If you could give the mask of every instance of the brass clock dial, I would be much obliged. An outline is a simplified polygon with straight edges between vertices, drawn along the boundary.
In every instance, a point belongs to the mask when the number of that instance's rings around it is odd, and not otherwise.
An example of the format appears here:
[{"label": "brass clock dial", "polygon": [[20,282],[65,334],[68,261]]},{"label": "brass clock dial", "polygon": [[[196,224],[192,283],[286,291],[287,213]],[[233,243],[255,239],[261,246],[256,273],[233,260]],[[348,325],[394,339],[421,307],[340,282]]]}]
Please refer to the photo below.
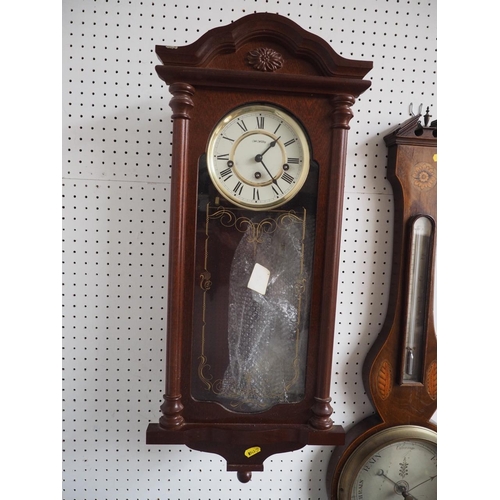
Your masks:
[{"label": "brass clock dial", "polygon": [[297,120],[281,109],[274,106],[262,104],[254,104],[240,107],[226,115],[216,126],[209,139],[207,150],[207,166],[212,181],[221,195],[237,206],[253,210],[263,210],[280,206],[294,197],[300,190],[308,176],[310,159],[308,140],[304,132]]},{"label": "brass clock dial", "polygon": [[338,500],[360,500],[364,499],[377,500],[392,498],[404,498],[408,500],[435,500],[437,496],[437,435],[435,431],[418,426],[402,425],[380,431],[364,441],[354,452],[346,463],[340,476],[337,496]]}]

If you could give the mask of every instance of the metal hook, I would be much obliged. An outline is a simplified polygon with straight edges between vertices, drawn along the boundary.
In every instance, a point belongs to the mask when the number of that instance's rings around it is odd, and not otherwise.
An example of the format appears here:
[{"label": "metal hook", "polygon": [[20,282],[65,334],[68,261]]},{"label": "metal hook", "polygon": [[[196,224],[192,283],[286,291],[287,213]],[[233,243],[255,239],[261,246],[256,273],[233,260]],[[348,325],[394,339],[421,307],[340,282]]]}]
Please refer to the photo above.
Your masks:
[{"label": "metal hook", "polygon": [[[415,114],[413,112],[413,103],[410,103],[409,110],[410,116],[415,116]],[[423,104],[420,104],[418,114],[420,116],[422,112]]]}]

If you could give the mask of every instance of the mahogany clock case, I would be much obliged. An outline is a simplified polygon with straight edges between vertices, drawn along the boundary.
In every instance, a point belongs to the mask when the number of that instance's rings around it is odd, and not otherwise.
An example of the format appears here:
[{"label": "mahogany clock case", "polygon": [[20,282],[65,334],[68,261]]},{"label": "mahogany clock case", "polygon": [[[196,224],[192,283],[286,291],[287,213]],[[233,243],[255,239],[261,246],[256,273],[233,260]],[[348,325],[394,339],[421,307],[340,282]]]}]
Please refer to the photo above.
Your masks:
[{"label": "mahogany clock case", "polygon": [[[191,45],[177,48],[157,47],[157,53],[163,64],[156,67],[159,76],[170,86],[173,124],[172,180],[169,271],[169,295],[167,329],[167,372],[165,400],[159,425],[150,423],[147,434],[147,444],[184,443],[199,450],[217,451],[217,440],[225,441],[226,456],[229,441],[238,439],[243,446],[272,441],[273,445],[267,453],[297,449],[307,444],[340,444],[343,440],[343,429],[331,423],[330,386],[338,269],[347,137],[355,99],[370,86],[370,82],[362,79],[372,66],[371,62],[349,60],[337,55],[324,40],[307,32],[290,20],[274,14],[253,14],[224,27],[213,29]],[[199,312],[212,304],[215,317],[223,318],[227,313],[224,287],[219,287],[223,299],[204,304],[200,278],[205,268],[203,248],[207,244],[205,203],[232,209],[212,188],[204,173],[205,157],[210,134],[221,118],[240,106],[261,103],[283,109],[302,125],[308,137],[312,161],[310,177],[299,194],[280,208],[286,211],[306,206],[315,214],[314,235],[314,253],[311,272],[311,303],[308,321],[308,335],[304,393],[302,398],[292,404],[277,404],[262,412],[229,411],[223,404],[202,399],[192,381],[208,368],[228,365],[224,319],[201,334],[206,322]],[[220,238],[233,239],[219,255],[217,273],[227,275],[232,251],[242,235],[233,230]],[[200,363],[201,347],[208,361]],[[242,210],[242,215],[249,218],[251,210]],[[263,451],[257,461],[261,464],[266,455]]]},{"label": "mahogany clock case", "polygon": [[[273,94],[271,103],[283,107],[301,119],[313,145],[313,154],[319,166],[314,173],[319,176],[318,183],[319,191],[317,195],[319,211],[325,211],[328,182],[326,169],[320,167],[329,161],[329,143],[317,140],[324,134],[320,124],[328,122],[330,111],[328,103],[316,98],[295,99]],[[257,97],[254,92],[242,93],[231,93],[224,91],[198,89],[196,93],[197,101],[203,102],[203,109],[197,109],[197,103],[193,106],[190,123],[190,135],[193,139],[190,146],[188,163],[194,166],[203,165],[203,158],[208,137],[207,132],[214,126],[214,118],[224,115],[242,102],[254,102]],[[318,335],[311,334],[308,349],[308,366],[310,371],[307,376],[306,398],[298,404],[286,405],[286,419],[298,419],[305,422],[310,418],[310,408],[314,402],[314,374],[310,372],[315,369],[318,349]],[[183,415],[186,421],[198,420],[202,414],[204,419],[212,418],[224,422],[239,422],[241,415],[226,410],[218,405],[203,402],[187,397],[183,402]],[[318,331],[318,319],[320,315],[321,297],[322,265],[315,265],[314,269],[309,332]],[[192,234],[186,235],[189,240],[203,240],[195,246],[202,251],[205,229],[204,208],[200,198],[196,198],[197,192],[193,191],[193,200],[187,200],[198,208],[185,228],[191,230],[197,228],[196,235]],[[227,366],[227,336],[218,336],[216,331],[206,333],[207,338],[217,339],[207,346],[210,366]],[[240,242],[236,240],[226,247],[221,247],[218,253],[209,266],[213,274],[217,272],[228,274],[234,248]],[[200,323],[201,298],[202,290],[194,283],[189,293],[194,296],[195,306],[185,309],[186,321]],[[184,377],[181,394],[191,394],[191,380],[195,378],[199,363],[194,354],[185,358],[183,365],[191,366],[194,373]],[[273,407],[264,414],[247,416],[256,421],[284,421],[281,407]],[[316,241],[326,240],[326,228],[320,217],[317,217],[316,234]],[[193,351],[192,342],[197,341],[186,334],[182,339],[182,352],[189,353]],[[190,275],[199,277],[203,271],[203,256],[199,255],[197,261],[196,271],[189,271]],[[325,258],[325,247],[316,244],[315,262],[322,262]],[[197,169],[193,168],[186,181],[188,185],[197,186]],[[214,313],[221,318],[227,317],[227,309]],[[206,192],[207,199],[215,200],[216,194],[212,191],[210,195]],[[239,209],[236,214],[245,214],[249,217],[255,215]],[[194,332],[201,332],[201,324],[197,328],[191,327]],[[222,305],[228,301],[221,298],[217,303]],[[281,208],[285,210],[296,203],[290,202],[287,206]],[[222,323],[219,331],[227,330]],[[231,208],[227,202],[222,205]]]}]

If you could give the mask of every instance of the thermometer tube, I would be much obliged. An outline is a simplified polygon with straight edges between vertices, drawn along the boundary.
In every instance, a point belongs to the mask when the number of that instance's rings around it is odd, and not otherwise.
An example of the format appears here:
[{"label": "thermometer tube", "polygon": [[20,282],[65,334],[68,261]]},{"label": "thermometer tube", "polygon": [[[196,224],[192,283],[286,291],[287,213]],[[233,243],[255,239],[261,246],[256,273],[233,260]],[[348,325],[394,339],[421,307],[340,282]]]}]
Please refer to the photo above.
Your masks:
[{"label": "thermometer tube", "polygon": [[408,273],[407,305],[405,323],[405,342],[403,360],[403,383],[407,382],[414,383],[422,382],[422,369],[428,307],[430,270],[432,253],[432,242],[433,224],[428,216],[418,216],[411,222],[410,237],[410,259]]}]

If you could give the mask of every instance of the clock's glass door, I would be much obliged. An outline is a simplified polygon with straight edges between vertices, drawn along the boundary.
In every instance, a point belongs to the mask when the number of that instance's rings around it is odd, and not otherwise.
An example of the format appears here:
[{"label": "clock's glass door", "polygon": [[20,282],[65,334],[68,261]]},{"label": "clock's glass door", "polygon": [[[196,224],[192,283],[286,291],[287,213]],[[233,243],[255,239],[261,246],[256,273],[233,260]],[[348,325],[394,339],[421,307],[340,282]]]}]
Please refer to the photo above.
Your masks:
[{"label": "clock's glass door", "polygon": [[[196,252],[196,275],[199,281],[195,284],[193,326],[191,392],[193,399],[220,403],[230,411],[251,413],[265,411],[278,404],[297,403],[303,399],[305,392],[307,351],[314,247],[317,177],[317,165],[312,161],[306,180],[298,193],[284,205],[281,199],[278,207],[254,210],[239,207],[219,194],[208,173],[206,157],[200,158]],[[270,144],[277,140],[271,130],[266,138],[260,130],[259,141],[263,136]],[[283,172],[272,181],[279,186]],[[273,146],[257,144],[260,149]],[[241,133],[248,135],[248,131],[242,129]]]}]

